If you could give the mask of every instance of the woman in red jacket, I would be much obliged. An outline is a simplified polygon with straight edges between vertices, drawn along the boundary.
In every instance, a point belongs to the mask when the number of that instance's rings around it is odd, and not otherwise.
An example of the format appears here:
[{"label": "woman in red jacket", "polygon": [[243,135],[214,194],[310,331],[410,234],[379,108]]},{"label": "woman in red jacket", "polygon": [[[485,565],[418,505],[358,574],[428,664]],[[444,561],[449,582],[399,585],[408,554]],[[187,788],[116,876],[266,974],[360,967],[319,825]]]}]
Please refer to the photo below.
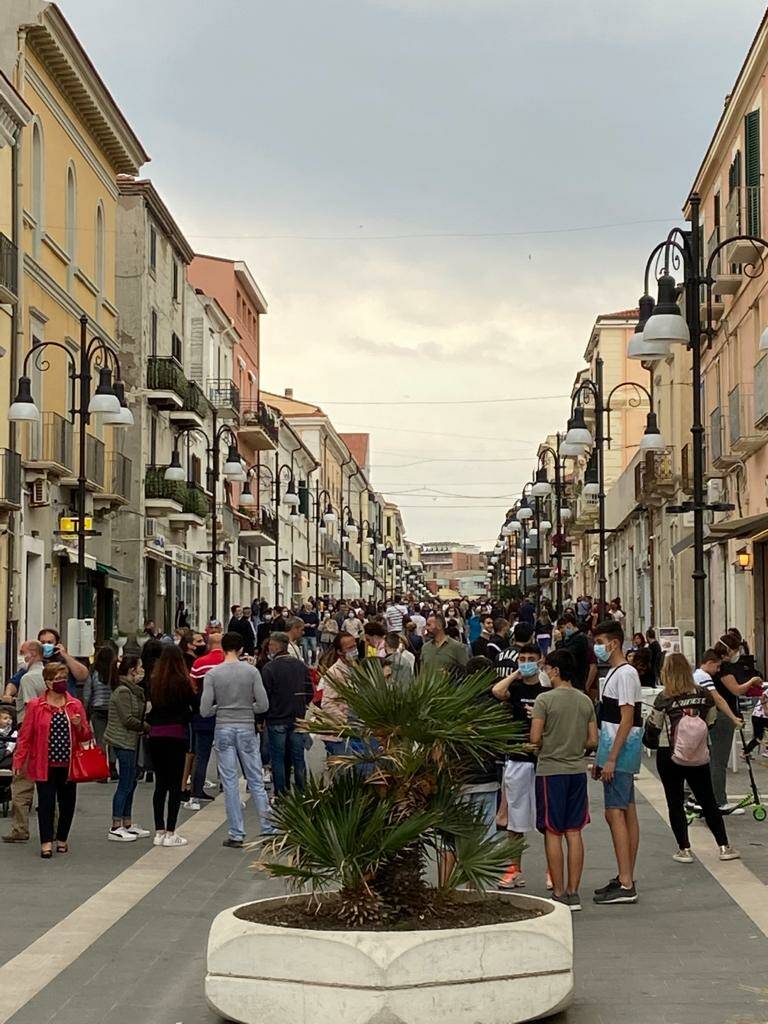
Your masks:
[{"label": "woman in red jacket", "polygon": [[58,801],[58,823],[56,831],[56,848],[59,853],[68,853],[68,836],[76,807],[76,783],[69,780],[74,745],[92,738],[83,704],[67,692],[67,667],[60,664],[52,664],[45,667],[43,674],[47,692],[28,703],[13,759],[13,771],[36,783],[38,803],[38,819],[42,858],[51,859],[53,852],[55,810]]}]

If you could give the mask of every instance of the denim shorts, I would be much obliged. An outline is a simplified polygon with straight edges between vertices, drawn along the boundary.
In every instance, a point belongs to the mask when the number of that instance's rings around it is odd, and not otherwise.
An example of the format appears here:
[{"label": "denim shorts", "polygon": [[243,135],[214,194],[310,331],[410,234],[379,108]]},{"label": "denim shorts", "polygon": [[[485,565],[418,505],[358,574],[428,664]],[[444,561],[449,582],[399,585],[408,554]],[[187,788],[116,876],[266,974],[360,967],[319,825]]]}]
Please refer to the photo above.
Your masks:
[{"label": "denim shorts", "polygon": [[604,791],[604,803],[605,809],[625,809],[631,804],[635,802],[634,787],[634,777],[632,773],[616,771],[611,782],[603,781]]}]

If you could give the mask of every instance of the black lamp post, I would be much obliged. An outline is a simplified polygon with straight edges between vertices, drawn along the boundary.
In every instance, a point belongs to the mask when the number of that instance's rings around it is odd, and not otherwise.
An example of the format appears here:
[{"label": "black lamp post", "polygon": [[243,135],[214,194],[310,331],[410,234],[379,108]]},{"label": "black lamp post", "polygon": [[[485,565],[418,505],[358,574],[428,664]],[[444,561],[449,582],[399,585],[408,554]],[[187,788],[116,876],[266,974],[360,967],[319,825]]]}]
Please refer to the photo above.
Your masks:
[{"label": "black lamp post", "polygon": [[[610,430],[611,400],[616,392],[623,388],[635,389],[637,397],[629,403],[640,406],[644,394],[649,404],[645,430],[640,442],[640,450],[645,452],[664,451],[666,447],[659,431],[654,411],[652,394],[644,385],[634,381],[624,381],[614,386],[605,400],[603,378],[603,360],[599,355],[596,360],[594,381],[589,379],[581,381],[573,396],[567,434],[560,446],[561,458],[582,457],[594,445],[594,461],[590,460],[589,479],[585,478],[584,495],[596,494],[598,501],[598,600],[601,618],[606,612],[606,554],[605,489],[604,453],[606,445],[610,447],[610,434],[606,435],[606,429]],[[595,410],[595,433],[594,440],[585,422],[582,398],[593,401]]]},{"label": "black lamp post", "polygon": [[367,541],[371,546],[372,552],[371,564],[375,566],[376,544],[378,535],[376,529],[367,518],[361,520],[359,535],[359,549],[360,555],[359,576],[360,598],[362,601],[363,597],[364,567],[363,566],[364,558],[364,545]]},{"label": "black lamp post", "polygon": [[[85,561],[85,543],[88,536],[99,535],[85,527],[86,478],[86,427],[92,415],[101,415],[104,425],[121,426],[133,426],[133,417],[126,404],[118,357],[102,338],[95,336],[88,340],[88,317],[81,316],[78,359],[67,346],[57,341],[42,341],[33,337],[33,346],[25,356],[15,399],[8,411],[8,421],[36,423],[41,417],[31,393],[31,379],[28,374],[30,360],[34,358],[36,367],[42,371],[50,369],[49,360],[40,358],[44,349],[55,348],[65,352],[72,386],[72,406],[69,411],[73,422],[78,421],[77,543],[77,618],[85,618],[86,594],[88,585]],[[98,369],[99,384],[91,396],[93,369]],[[79,393],[75,402],[75,381],[79,382]],[[114,385],[112,381],[113,368],[115,372]]]},{"label": "black lamp post", "polygon": [[352,543],[357,539],[358,533],[358,527],[356,523],[350,505],[343,505],[341,512],[341,518],[342,526],[339,539],[340,547],[340,601],[343,600],[344,588],[344,571],[345,539]]},{"label": "black lamp post", "polygon": [[212,504],[211,540],[212,548],[210,552],[200,552],[208,555],[209,569],[211,573],[210,608],[210,619],[217,619],[218,581],[218,556],[224,552],[218,550],[217,491],[221,473],[220,462],[220,444],[225,438],[229,447],[223,470],[225,477],[231,482],[244,482],[247,478],[237,447],[237,439],[232,429],[226,424],[217,427],[216,412],[214,408],[212,436],[198,426],[183,427],[175,435],[171,461],[164,474],[166,480],[184,482],[188,477],[181,464],[179,445],[180,439],[185,436],[197,435],[203,438],[206,442],[213,487]]},{"label": "black lamp post", "polygon": [[[559,432],[556,436],[557,450],[549,445],[543,446],[539,452],[539,467],[533,490],[540,497],[546,498],[553,493],[555,509],[555,528],[556,534],[555,549],[557,578],[556,583],[556,612],[559,617],[562,613],[562,514],[561,510],[562,490],[562,466],[559,453],[560,439]],[[545,463],[546,456],[551,456],[554,464],[554,494],[548,478]]]},{"label": "black lamp post", "polygon": [[[260,471],[268,474],[273,485],[273,500],[275,511],[275,554],[274,558],[275,568],[275,607],[279,606],[279,566],[284,559],[280,558],[279,548],[280,532],[280,507],[281,501],[290,507],[293,513],[299,506],[300,501],[296,485],[293,467],[287,463],[280,465],[276,455],[274,471],[268,466],[257,463],[249,467],[247,471],[247,475]],[[247,480],[240,496],[240,507],[250,507],[254,502]],[[288,485],[283,494],[281,487],[284,474],[287,474]]]},{"label": "black lamp post", "polygon": [[316,588],[316,602],[320,600],[319,587],[320,541],[321,535],[325,535],[328,525],[336,522],[338,518],[332,504],[330,492],[326,489],[320,489],[319,480],[316,486],[315,505],[315,534],[316,540],[315,549],[316,555],[315,566]]},{"label": "black lamp post", "polygon": [[[697,664],[705,648],[706,606],[704,555],[704,513],[706,509],[726,510],[727,506],[706,504],[704,490],[704,456],[701,383],[701,345],[710,345],[715,334],[713,322],[714,267],[722,252],[736,242],[752,243],[752,251],[748,259],[741,260],[746,277],[754,278],[762,274],[768,241],[749,233],[739,233],[721,241],[702,259],[700,235],[700,196],[694,192],[689,196],[689,231],[674,227],[665,239],[653,248],[646,263],[644,279],[644,294],[640,300],[640,318],[627,353],[629,357],[651,362],[669,355],[672,344],[682,343],[691,351],[692,407],[693,499],[678,506],[667,506],[667,512],[693,512],[693,534],[694,566],[693,570],[695,647]],[[677,300],[677,284],[670,272],[683,266],[682,290],[685,300],[685,317],[681,313]],[[658,296],[655,303],[648,290],[652,266],[661,271],[657,276]],[[754,217],[752,205],[748,204],[744,212],[748,229]],[[705,296],[706,317],[702,325],[700,305],[702,290]]]}]

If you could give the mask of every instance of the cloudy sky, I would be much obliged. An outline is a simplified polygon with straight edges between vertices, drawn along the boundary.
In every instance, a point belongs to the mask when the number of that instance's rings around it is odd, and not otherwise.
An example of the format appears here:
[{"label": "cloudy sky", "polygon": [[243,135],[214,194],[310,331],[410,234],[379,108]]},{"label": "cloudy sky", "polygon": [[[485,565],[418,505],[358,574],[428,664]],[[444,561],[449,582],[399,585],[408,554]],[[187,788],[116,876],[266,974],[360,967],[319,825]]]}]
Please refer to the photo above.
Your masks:
[{"label": "cloudy sky", "polygon": [[567,396],[596,315],[635,304],[646,254],[676,218],[763,11],[763,0],[646,0],[641,5],[614,0],[230,0],[191,4],[185,0],[60,0],[61,6],[153,159],[146,169],[197,250],[247,260],[270,304],[263,335],[263,386],[322,403],[339,429],[371,431],[374,485],[400,503],[411,538],[488,544],[498,532],[501,516],[531,473],[536,443],[567,418]]}]

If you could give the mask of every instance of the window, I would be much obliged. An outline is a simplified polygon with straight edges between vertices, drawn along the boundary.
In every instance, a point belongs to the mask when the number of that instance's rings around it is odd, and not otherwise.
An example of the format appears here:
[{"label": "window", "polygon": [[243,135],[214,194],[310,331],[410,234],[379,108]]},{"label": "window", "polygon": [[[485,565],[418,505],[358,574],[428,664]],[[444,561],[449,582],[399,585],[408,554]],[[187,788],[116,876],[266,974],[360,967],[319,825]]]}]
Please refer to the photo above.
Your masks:
[{"label": "window", "polygon": [[200,484],[201,480],[201,461],[198,455],[192,454],[190,458],[189,479],[193,482]]},{"label": "window", "polygon": [[76,237],[76,184],[74,166],[70,163],[67,169],[66,186],[66,210],[65,217],[66,251],[72,265],[75,261]]},{"label": "window", "polygon": [[150,340],[151,344],[151,355],[156,357],[157,353],[158,325],[158,319],[156,310],[152,309],[151,314],[151,336]]},{"label": "window", "polygon": [[172,279],[172,297],[174,301],[178,301],[179,295],[179,266],[175,258],[173,262]]},{"label": "window", "polygon": [[760,110],[755,110],[748,113],[745,118],[745,147],[746,229],[748,234],[755,235],[760,235],[760,171],[761,167],[760,152]]},{"label": "window", "polygon": [[96,216],[95,243],[95,282],[99,292],[102,293],[104,288],[104,271],[105,245],[104,234],[105,234],[103,205],[100,202],[97,207]]},{"label": "window", "polygon": [[157,259],[157,234],[154,226],[150,224],[149,241],[149,266],[152,271],[156,271]]},{"label": "window", "polygon": [[179,364],[183,364],[182,351],[182,342],[180,337],[175,333],[172,333],[171,346],[171,352],[172,356]]},{"label": "window", "polygon": [[31,213],[36,222],[34,237],[34,255],[37,256],[39,252],[39,245],[43,230],[43,143],[41,129],[39,123],[34,122],[32,132],[32,162],[31,185],[32,189],[31,204]]}]

